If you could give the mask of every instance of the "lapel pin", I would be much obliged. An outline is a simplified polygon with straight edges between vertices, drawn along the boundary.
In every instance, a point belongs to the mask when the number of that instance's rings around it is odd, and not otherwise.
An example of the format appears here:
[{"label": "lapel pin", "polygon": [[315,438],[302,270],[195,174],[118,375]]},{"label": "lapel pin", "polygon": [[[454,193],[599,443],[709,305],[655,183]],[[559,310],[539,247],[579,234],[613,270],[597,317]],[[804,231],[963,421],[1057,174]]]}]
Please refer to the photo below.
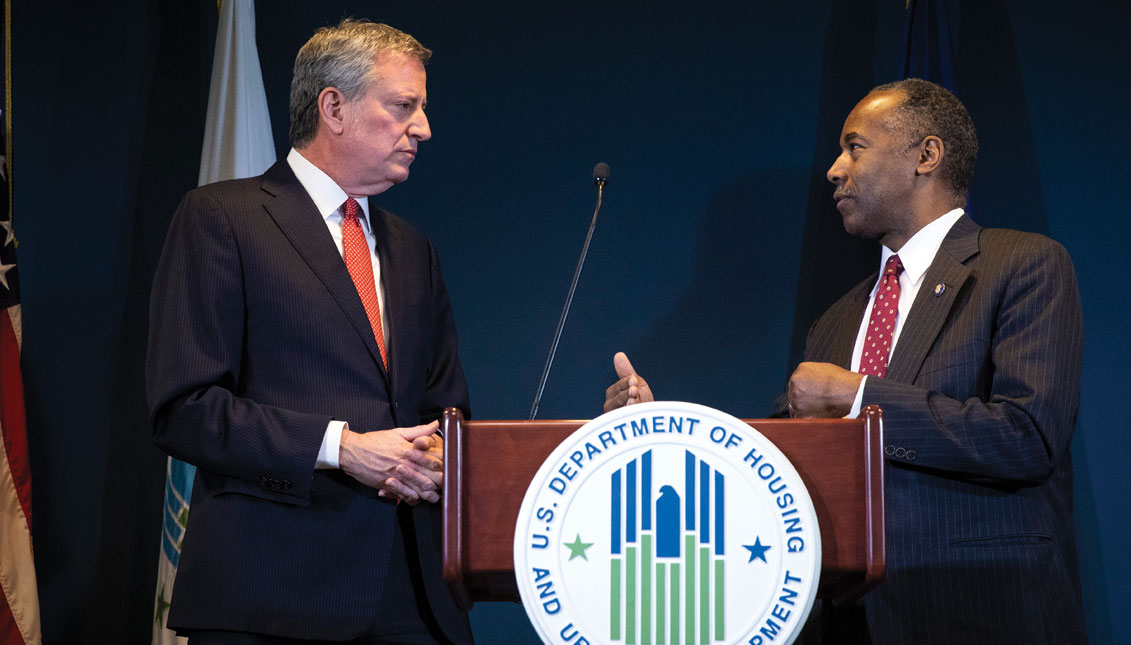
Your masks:
[{"label": "lapel pin", "polygon": [[936,297],[941,296],[945,292],[946,288],[945,284],[939,282],[934,289],[934,294]]}]

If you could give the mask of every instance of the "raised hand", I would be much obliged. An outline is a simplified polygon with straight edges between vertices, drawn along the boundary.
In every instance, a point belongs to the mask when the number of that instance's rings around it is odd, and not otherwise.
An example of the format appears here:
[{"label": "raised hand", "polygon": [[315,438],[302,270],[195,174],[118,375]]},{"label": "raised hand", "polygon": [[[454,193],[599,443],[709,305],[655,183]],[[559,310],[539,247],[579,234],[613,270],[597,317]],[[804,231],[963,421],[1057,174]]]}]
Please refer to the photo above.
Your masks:
[{"label": "raised hand", "polygon": [[614,355],[614,367],[618,376],[619,380],[607,389],[604,410],[606,412],[631,404],[653,401],[654,397],[646,381],[636,373],[625,353],[619,352]]}]

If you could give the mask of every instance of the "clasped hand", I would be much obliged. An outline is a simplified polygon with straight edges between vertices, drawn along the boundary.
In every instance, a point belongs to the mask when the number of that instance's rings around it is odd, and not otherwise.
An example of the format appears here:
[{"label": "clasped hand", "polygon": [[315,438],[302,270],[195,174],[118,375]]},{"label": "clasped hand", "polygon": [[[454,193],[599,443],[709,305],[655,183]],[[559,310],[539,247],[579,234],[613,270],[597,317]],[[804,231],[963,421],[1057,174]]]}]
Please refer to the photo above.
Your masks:
[{"label": "clasped hand", "polygon": [[378,489],[378,496],[399,499],[413,506],[421,501],[433,503],[439,501],[443,478],[443,439],[436,434],[438,422],[423,425],[364,433],[343,430],[339,456],[340,469],[364,484]]}]

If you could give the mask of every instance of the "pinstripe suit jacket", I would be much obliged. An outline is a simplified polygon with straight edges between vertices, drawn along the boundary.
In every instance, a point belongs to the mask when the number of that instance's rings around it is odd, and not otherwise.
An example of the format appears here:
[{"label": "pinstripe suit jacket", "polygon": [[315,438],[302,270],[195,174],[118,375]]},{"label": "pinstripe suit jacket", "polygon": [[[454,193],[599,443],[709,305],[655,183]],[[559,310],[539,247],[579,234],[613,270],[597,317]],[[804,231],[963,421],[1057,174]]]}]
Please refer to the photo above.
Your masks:
[{"label": "pinstripe suit jacket", "polygon": [[[1073,265],[1064,247],[1046,237],[1017,231],[981,228],[965,215],[952,228],[928,270],[889,363],[886,378],[867,378],[862,403],[882,406],[884,417],[888,578],[863,600],[872,640],[877,643],[1076,643],[1084,640],[1072,507],[1072,467],[1069,448],[1078,409],[1082,355],[1082,313]],[[875,278],[873,274],[836,303],[812,326],[804,358],[849,367],[853,347]]]},{"label": "pinstripe suit jacket", "polygon": [[[195,189],[184,198],[173,219],[152,290],[147,389],[155,441],[167,453],[199,467],[168,622],[170,628],[235,630],[308,639],[342,639],[356,636],[375,622],[382,594],[396,507],[340,471],[315,470],[316,457],[329,420],[345,420],[355,432],[410,426],[438,418],[446,405],[468,410],[468,392],[458,357],[455,327],[437,256],[430,243],[402,219],[372,207],[371,214],[387,297],[389,371],[384,369],[363,305],[321,216],[285,161],[279,161],[261,177],[214,184]],[[412,509],[428,598],[439,621],[457,642],[471,639],[465,614],[456,609],[441,578],[439,559],[439,510],[424,503]]]}]

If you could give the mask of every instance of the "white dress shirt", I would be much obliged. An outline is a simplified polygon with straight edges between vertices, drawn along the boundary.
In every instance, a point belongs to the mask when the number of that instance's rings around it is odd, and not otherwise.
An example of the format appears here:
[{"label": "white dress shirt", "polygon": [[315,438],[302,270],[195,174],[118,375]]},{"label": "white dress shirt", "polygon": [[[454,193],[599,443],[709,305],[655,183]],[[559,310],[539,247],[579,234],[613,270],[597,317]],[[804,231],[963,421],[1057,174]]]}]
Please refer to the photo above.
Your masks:
[{"label": "white dress shirt", "polygon": [[[324,172],[292,148],[286,160],[302,186],[310,196],[324,220],[339,253],[343,254],[342,229],[343,217],[342,208],[349,196]],[[384,338],[389,339],[388,318],[386,314],[384,287],[381,278],[380,262],[376,251],[375,240],[369,217],[369,202],[367,198],[357,200],[362,211],[359,220],[370,251]],[[339,453],[342,430],[349,428],[345,422],[335,420],[329,423],[316,462],[316,468],[335,469],[339,467]]]},{"label": "white dress shirt", "polygon": [[[883,277],[884,266],[892,255],[898,254],[904,270],[899,276],[900,294],[897,317],[889,353],[889,362],[894,353],[900,334],[910,312],[927,270],[933,261],[944,239],[952,227],[965,212],[959,208],[948,212],[929,223],[912,236],[897,253],[883,245],[881,255],[879,275],[870,295],[868,304],[861,321],[851,360],[851,370],[858,372],[872,309],[876,294]],[[852,419],[858,416],[862,405],[862,398],[867,376],[860,383],[851,411],[847,416]]]}]

